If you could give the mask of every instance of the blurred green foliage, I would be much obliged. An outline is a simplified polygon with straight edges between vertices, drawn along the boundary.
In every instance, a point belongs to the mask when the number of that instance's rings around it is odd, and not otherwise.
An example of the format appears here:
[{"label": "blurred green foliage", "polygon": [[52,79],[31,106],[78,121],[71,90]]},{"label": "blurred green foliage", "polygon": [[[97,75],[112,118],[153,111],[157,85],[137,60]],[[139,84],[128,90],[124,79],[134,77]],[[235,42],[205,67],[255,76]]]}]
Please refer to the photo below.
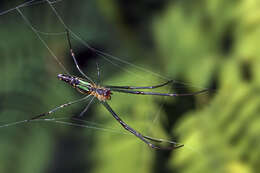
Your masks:
[{"label": "blurred green foliage", "polygon": [[[256,172],[259,168],[260,153],[258,150],[260,125],[259,112],[260,54],[258,46],[260,35],[260,3],[256,0],[232,1],[216,0],[208,1],[204,0],[194,1],[189,0],[179,1],[168,0],[132,1],[105,0],[73,1],[64,0],[53,5],[67,25],[84,40],[92,46],[114,55],[124,61],[139,65],[139,67],[109,58],[112,63],[93,53],[77,40],[72,40],[74,50],[81,66],[90,77],[96,79],[96,62],[100,64],[102,84],[121,85],[150,85],[157,84],[169,78],[181,81],[186,85],[174,83],[172,87],[166,87],[158,91],[165,92],[191,92],[206,88],[216,87],[207,94],[195,97],[173,98],[146,97],[114,93],[109,103],[118,115],[131,126],[146,135],[172,140],[183,143],[185,147],[172,151],[160,151],[152,150],[135,136],[125,134],[124,130],[100,104],[93,104],[86,114],[84,128],[76,127],[50,121],[39,121],[11,126],[4,125],[26,119],[82,96],[69,86],[57,80],[56,75],[64,72],[46,48],[26,24],[17,11],[13,10],[6,14],[0,15],[1,59],[0,71],[2,75],[0,91],[0,136],[0,172],[19,172],[23,173],[48,172],[161,172],[218,172],[243,173]],[[20,9],[37,30],[45,32],[64,32],[64,27],[60,22],[46,2]],[[40,35],[70,73],[78,75],[70,56],[65,35],[50,35]],[[82,103],[61,110],[54,115],[55,118],[76,116],[83,110],[86,103]],[[2,1],[0,12],[18,6],[17,1]],[[101,126],[101,130],[94,129]]]}]

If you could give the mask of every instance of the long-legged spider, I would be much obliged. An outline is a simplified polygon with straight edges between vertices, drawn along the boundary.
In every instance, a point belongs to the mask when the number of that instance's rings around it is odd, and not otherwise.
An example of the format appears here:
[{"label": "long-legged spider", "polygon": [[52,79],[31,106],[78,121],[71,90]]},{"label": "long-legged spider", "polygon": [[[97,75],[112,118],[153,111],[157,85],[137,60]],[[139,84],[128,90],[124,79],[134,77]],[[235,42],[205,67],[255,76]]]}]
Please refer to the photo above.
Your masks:
[{"label": "long-legged spider", "polygon": [[[124,128],[128,131],[133,134],[147,144],[149,147],[157,149],[170,149],[168,150],[179,148],[185,145],[174,143],[176,142],[167,141],[171,146],[164,147],[153,143],[152,142],[160,143],[165,141],[158,139],[152,138],[148,136],[143,135],[139,132],[134,129],[124,122],[113,110],[110,106],[107,101],[111,99],[112,92],[127,93],[131,94],[144,95],[170,96],[172,97],[179,96],[186,96],[199,94],[208,91],[206,90],[202,90],[197,92],[180,94],[174,93],[164,93],[152,92],[140,91],[140,89],[152,89],[162,87],[172,82],[173,81],[168,81],[164,83],[158,85],[152,86],[139,87],[129,86],[101,86],[97,83],[96,83],[81,70],[78,64],[73,51],[70,40],[69,31],[67,31],[67,37],[71,55],[78,70],[85,79],[65,74],[58,74],[58,79],[63,81],[69,84],[81,93],[86,96],[80,99],[70,102],[61,105],[47,112],[34,117],[31,120],[35,119],[51,114],[60,109],[82,101],[92,96],[91,100],[84,110],[81,112],[80,116],[84,114],[93,100],[94,99],[98,99],[99,101]],[[100,78],[100,73],[97,65],[98,79]]]}]

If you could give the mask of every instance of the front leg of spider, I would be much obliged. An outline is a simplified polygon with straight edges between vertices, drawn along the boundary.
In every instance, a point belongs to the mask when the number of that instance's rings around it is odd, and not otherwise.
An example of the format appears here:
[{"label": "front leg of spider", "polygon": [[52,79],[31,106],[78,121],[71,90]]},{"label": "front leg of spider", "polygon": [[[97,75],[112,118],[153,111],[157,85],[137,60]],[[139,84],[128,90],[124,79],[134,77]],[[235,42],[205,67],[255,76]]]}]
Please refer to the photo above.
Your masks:
[{"label": "front leg of spider", "polygon": [[175,145],[174,143],[174,146],[167,147],[163,147],[155,145],[148,141],[149,140],[155,142],[163,142],[159,140],[156,140],[152,138],[145,136],[142,135],[142,134],[135,130],[124,122],[112,109],[106,101],[103,101],[101,102],[104,106],[112,115],[125,129],[133,134],[147,144],[148,144],[149,147],[156,149],[170,150],[182,147],[184,145]]}]

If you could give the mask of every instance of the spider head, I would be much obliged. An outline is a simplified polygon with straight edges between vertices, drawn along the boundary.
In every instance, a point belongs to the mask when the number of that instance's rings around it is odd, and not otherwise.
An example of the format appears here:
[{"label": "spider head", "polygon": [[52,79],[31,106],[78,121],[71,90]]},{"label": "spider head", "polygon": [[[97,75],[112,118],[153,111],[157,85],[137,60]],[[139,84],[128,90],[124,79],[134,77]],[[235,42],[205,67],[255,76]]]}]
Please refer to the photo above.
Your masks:
[{"label": "spider head", "polygon": [[105,89],[103,95],[106,96],[110,96],[111,94],[111,93],[110,89]]}]

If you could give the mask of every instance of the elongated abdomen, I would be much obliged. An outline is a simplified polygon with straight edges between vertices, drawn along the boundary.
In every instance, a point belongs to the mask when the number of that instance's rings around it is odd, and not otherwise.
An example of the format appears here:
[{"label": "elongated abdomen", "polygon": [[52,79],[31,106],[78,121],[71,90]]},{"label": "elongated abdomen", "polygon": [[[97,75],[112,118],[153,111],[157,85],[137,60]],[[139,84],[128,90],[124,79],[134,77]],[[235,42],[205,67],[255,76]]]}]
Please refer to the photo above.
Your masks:
[{"label": "elongated abdomen", "polygon": [[64,74],[58,74],[58,76],[57,76],[59,80],[61,80],[67,83],[68,83],[74,87],[75,87],[80,84],[80,82],[78,78],[68,75]]},{"label": "elongated abdomen", "polygon": [[92,95],[97,98],[97,99],[101,101],[110,100],[111,98],[111,92],[109,88],[105,88],[97,85],[93,83],[93,84],[88,82],[83,79],[65,74],[58,74],[58,79],[63,81],[69,84],[78,90],[79,92],[83,94]]}]

